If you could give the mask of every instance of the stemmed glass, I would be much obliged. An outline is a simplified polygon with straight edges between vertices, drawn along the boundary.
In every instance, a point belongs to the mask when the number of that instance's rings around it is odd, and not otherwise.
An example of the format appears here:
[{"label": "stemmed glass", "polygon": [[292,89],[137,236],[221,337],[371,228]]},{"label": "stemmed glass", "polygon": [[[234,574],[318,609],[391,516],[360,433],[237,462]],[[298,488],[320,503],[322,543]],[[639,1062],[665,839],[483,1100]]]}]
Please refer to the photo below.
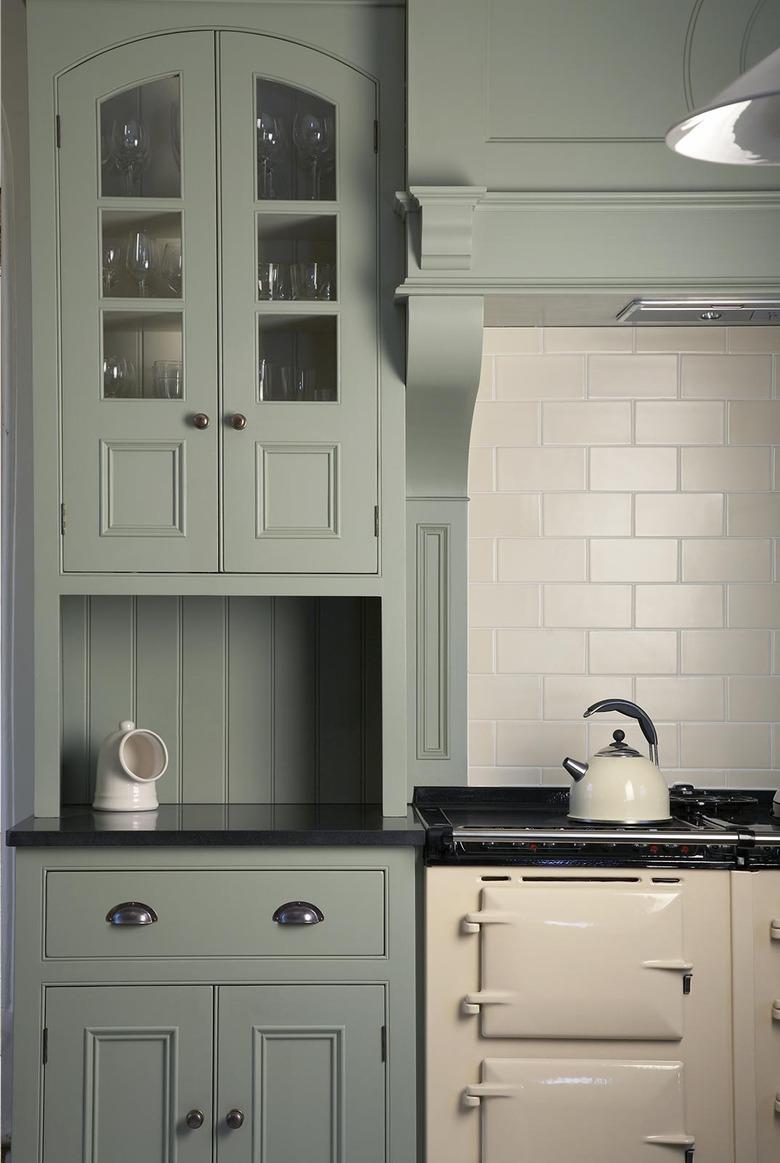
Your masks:
[{"label": "stemmed glass", "polygon": [[141,297],[146,297],[148,284],[154,270],[154,253],[153,242],[149,235],[142,231],[135,231],[130,234],[127,251],[126,264],[128,271],[136,282],[138,286],[138,292]]},{"label": "stemmed glass", "polygon": [[174,100],[171,104],[170,109],[170,126],[171,150],[177,169],[181,170],[181,135],[180,104],[178,100]]},{"label": "stemmed glass", "polygon": [[133,362],[126,359],[110,356],[105,356],[103,362],[103,378],[104,398],[128,398],[135,395],[135,368]]},{"label": "stemmed glass", "polygon": [[333,140],[333,126],[330,118],[309,113],[295,115],[293,130],[293,139],[301,159],[308,168],[311,193],[309,197],[315,200],[319,195],[319,180],[323,161],[332,152]]},{"label": "stemmed glass", "polygon": [[112,129],[112,152],[116,169],[125,176],[125,192],[129,197],[139,193],[141,176],[149,166],[150,152],[148,133],[140,118],[127,118],[126,120],[115,122]]},{"label": "stemmed glass", "polygon": [[161,271],[167,285],[175,296],[180,296],[182,289],[182,251],[181,242],[177,240],[166,243],[163,250],[161,266]]},{"label": "stemmed glass", "polygon": [[102,248],[102,271],[104,294],[111,294],[119,280],[122,258],[122,249],[115,241],[104,241]]},{"label": "stemmed glass", "polygon": [[273,185],[273,164],[278,158],[282,152],[286,143],[284,129],[281,119],[267,112],[259,112],[256,120],[257,130],[257,152],[259,164],[259,197],[266,199],[271,199],[276,197]]}]

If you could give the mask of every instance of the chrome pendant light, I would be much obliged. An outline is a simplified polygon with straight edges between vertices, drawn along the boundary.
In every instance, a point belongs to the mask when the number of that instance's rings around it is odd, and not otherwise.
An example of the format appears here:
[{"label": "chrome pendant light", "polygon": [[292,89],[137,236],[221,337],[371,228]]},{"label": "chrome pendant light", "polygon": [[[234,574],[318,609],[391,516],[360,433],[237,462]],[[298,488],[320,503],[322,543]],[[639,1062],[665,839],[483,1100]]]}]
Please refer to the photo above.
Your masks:
[{"label": "chrome pendant light", "polygon": [[780,165],[780,48],[742,75],[704,107],[691,114],[666,133],[666,144],[676,152],[700,160],[730,164],[757,165]]}]

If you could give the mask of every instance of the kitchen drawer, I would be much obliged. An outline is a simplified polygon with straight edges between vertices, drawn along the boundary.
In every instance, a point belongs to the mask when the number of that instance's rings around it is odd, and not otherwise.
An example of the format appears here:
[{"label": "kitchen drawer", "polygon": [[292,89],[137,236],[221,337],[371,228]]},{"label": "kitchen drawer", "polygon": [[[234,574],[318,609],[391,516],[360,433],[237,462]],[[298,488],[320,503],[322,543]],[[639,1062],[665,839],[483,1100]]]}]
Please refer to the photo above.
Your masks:
[{"label": "kitchen drawer", "polygon": [[[385,952],[385,906],[384,873],[380,870],[284,870],[118,871],[49,871],[46,881],[45,950],[46,958],[225,957],[328,957],[383,956]],[[279,905],[302,900],[320,909],[324,920],[312,924],[280,923],[272,919]],[[151,909],[158,920],[151,923],[119,925],[107,922],[107,914],[122,903],[139,902]]]}]

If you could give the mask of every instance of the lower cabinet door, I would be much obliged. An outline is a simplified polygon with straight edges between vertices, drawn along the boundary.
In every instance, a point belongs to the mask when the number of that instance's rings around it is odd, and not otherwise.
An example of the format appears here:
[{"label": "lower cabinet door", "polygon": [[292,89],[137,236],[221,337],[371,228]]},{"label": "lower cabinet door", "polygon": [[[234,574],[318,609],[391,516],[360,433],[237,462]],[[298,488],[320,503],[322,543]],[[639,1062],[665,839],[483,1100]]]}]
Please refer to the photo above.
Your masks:
[{"label": "lower cabinet door", "polygon": [[218,1002],[219,1064],[217,1111],[217,1156],[220,1163],[382,1163],[385,1158],[385,1073],[383,1059],[384,990],[378,985],[270,985],[221,987]]},{"label": "lower cabinet door", "polygon": [[[46,991],[46,1023],[48,1031],[48,1055],[44,1078],[44,1163],[210,1163],[212,1156],[212,989],[207,986],[95,986],[87,987],[51,987]],[[191,1123],[198,1123],[196,1111],[203,1114],[202,1126],[189,1128],[186,1115],[191,1112]]]}]

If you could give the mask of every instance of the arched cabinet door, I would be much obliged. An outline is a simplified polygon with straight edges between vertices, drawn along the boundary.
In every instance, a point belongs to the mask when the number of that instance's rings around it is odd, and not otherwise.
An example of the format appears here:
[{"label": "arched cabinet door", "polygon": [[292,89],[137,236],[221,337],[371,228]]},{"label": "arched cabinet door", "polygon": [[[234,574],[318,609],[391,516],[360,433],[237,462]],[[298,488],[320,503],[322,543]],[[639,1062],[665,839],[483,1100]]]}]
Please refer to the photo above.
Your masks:
[{"label": "arched cabinet door", "polygon": [[212,571],[218,569],[218,500],[216,154],[213,33],[189,32],[144,39],[101,54],[60,77],[58,92],[61,135],[59,159],[62,439],[63,498],[66,508],[64,568],[73,571]]},{"label": "arched cabinet door", "polygon": [[223,545],[225,570],[257,572],[377,572],[376,510],[378,477],[377,162],[374,140],[377,89],[369,78],[326,54],[279,39],[250,34],[222,33],[220,132],[223,370]]}]

